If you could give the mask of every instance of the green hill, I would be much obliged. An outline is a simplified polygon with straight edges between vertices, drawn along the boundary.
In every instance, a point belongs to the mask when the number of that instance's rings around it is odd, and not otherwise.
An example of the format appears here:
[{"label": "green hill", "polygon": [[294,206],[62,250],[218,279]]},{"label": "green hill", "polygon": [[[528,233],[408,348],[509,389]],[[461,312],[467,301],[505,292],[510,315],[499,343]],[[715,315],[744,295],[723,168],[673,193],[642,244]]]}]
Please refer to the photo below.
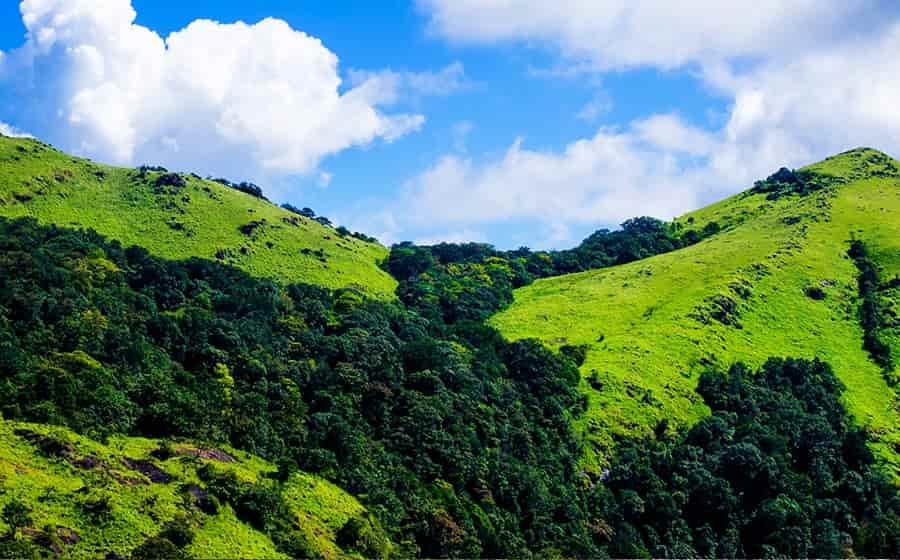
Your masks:
[{"label": "green hill", "polygon": [[804,181],[779,183],[778,176],[754,189],[675,220],[675,228],[700,230],[714,221],[722,232],[690,247],[618,267],[540,280],[515,292],[515,303],[491,322],[512,339],[534,337],[551,346],[589,345],[582,385],[590,406],[580,425],[594,446],[588,462],[601,465],[610,454],[615,434],[648,434],[662,419],[677,427],[692,423],[708,412],[694,391],[700,373],[713,363],[725,367],[738,360],[757,366],[772,356],[815,357],[831,363],[847,389],[844,398],[850,412],[872,437],[876,453],[894,475],[900,474],[900,411],[896,392],[889,383],[894,375],[877,365],[864,347],[858,265],[847,255],[853,239],[864,243],[883,282],[876,296],[883,322],[879,335],[896,353],[900,351],[900,331],[897,320],[900,282],[888,282],[900,273],[900,164],[877,151],[859,148],[798,171]]},{"label": "green hill", "polygon": [[[352,497],[319,477],[296,472],[280,487],[270,479],[276,468],[263,460],[230,448],[216,449],[200,447],[186,442],[165,443],[156,440],[115,436],[104,445],[61,428],[0,420],[0,507],[16,501],[28,508],[31,521],[18,528],[20,542],[32,542],[65,558],[102,558],[111,553],[125,558],[149,538],[162,534],[171,520],[182,519],[193,534],[193,540],[183,548],[186,554],[195,558],[289,558],[283,541],[280,546],[273,541],[291,533],[295,542],[302,541],[308,554],[327,559],[351,556],[335,544],[336,534],[351,519],[367,519],[364,508]],[[277,532],[257,529],[247,507],[217,499],[203,468],[210,469],[223,479],[231,477],[250,488],[278,488],[273,494],[282,503]],[[0,521],[0,530],[6,535],[11,528]]]},{"label": "green hill", "polygon": [[332,288],[357,287],[378,298],[392,298],[396,282],[377,265],[387,254],[387,249],[380,245],[345,236],[308,218],[291,213],[268,202],[220,184],[191,175],[177,175],[181,180],[167,181],[171,174],[110,167],[70,156],[38,141],[0,136],[0,216],[11,217],[33,216],[43,223],[67,227],[91,228],[126,245],[138,245],[163,258],[182,259],[194,256],[222,261],[239,267],[256,276],[272,278],[285,282],[303,282]]}]

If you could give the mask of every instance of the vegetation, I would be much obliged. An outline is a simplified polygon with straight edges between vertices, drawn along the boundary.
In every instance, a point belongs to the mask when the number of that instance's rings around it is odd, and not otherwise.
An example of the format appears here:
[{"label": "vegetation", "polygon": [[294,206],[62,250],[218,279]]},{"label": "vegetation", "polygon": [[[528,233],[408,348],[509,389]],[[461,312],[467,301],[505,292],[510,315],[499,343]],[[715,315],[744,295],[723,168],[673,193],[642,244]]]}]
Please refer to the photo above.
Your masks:
[{"label": "vegetation", "polygon": [[891,386],[896,385],[897,381],[893,376],[894,370],[894,364],[891,346],[882,339],[882,331],[886,328],[888,321],[882,305],[881,296],[882,285],[877,267],[872,261],[866,245],[862,241],[854,240],[851,244],[848,254],[853,260],[860,272],[858,280],[860,300],[862,300],[859,310],[859,318],[863,333],[863,345],[875,363],[882,367]]},{"label": "vegetation", "polygon": [[[449,330],[395,304],[366,300],[352,290],[330,291],[309,285],[280,286],[218,263],[196,259],[181,262],[163,261],[136,247],[126,249],[95,234],[40,226],[32,220],[0,221],[0,410],[5,418],[63,425],[100,439],[120,434],[154,437],[186,437],[230,445],[278,462],[288,474],[296,467],[328,478],[361,497],[404,551],[426,555],[511,556],[553,545],[577,551],[586,531],[567,513],[575,499],[579,447],[568,421],[582,404],[577,391],[578,374],[573,363],[530,341],[508,343],[484,324],[469,324],[464,336],[440,337]],[[269,534],[282,520],[278,503],[264,493],[210,476],[213,494],[257,529]]]},{"label": "vegetation", "polygon": [[[708,222],[720,224],[721,232],[695,245],[619,267],[539,280],[516,291],[513,305],[490,320],[511,339],[537,338],[549,346],[590,345],[582,370],[582,390],[589,400],[588,412],[577,422],[588,443],[584,468],[598,473],[614,454],[614,436],[641,437],[651,434],[658,423],[665,419],[672,427],[689,426],[709,413],[694,391],[700,374],[712,364],[726,369],[737,360],[756,368],[775,355],[827,360],[847,389],[842,397],[856,422],[867,429],[877,458],[895,477],[900,474],[900,421],[896,394],[863,347],[864,332],[859,320],[859,271],[847,254],[851,237],[863,241],[882,278],[883,340],[897,352],[900,347],[900,325],[896,320],[898,291],[889,280],[900,272],[900,197],[893,161],[876,151],[861,149],[836,156],[806,169],[819,175],[840,178],[840,186],[768,201],[766,194],[742,194],[675,220],[674,230],[703,229]],[[810,286],[820,289],[827,297],[817,300],[806,295]]]},{"label": "vegetation", "polygon": [[[32,217],[0,220],[0,556],[175,558],[216,557],[474,557],[897,556],[900,552],[900,497],[878,466],[896,476],[900,431],[895,396],[884,375],[899,341],[895,298],[900,287],[900,223],[871,218],[875,205],[890,217],[900,206],[892,159],[861,149],[796,172],[779,172],[762,187],[668,224],[647,217],[628,220],[619,231],[599,231],[572,251],[500,251],[482,244],[393,247],[383,266],[398,280],[396,301],[372,288],[388,273],[368,270],[368,285],[346,285],[337,274],[300,283],[265,273],[219,249],[212,259],[195,258],[195,245],[177,262],[88,230],[42,225]],[[329,242],[379,249],[307,208],[274,208],[254,184],[214,186],[198,178],[147,167],[131,172],[65,158],[39,143],[0,143],[28,173],[46,164],[76,166],[55,183],[5,198],[0,211],[42,208],[48,198],[72,199],[123,190],[85,189],[86,173],[105,185],[123,185],[184,217],[199,191],[250,206],[228,234],[272,244],[273,223],[326,233]],[[304,260],[330,265],[332,244],[299,248]],[[187,219],[173,218],[164,230],[199,237]],[[90,218],[114,230],[98,210]],[[770,359],[786,353],[810,359]]]},{"label": "vegetation", "polygon": [[[536,279],[562,275],[577,271],[598,269],[643,259],[653,255],[670,252],[687,244],[696,242],[703,237],[693,232],[685,238],[677,236],[667,224],[653,218],[644,217],[627,220],[618,231],[598,230],[573,250],[547,252],[534,252],[527,248],[510,251],[499,251],[487,244],[440,244],[432,246],[419,246],[409,243],[396,244],[383,265],[400,283],[397,292],[402,301],[436,323],[453,325],[461,321],[484,321],[513,302],[513,289],[530,284]],[[714,228],[707,228],[703,236],[714,235]]]},{"label": "vegetation", "polygon": [[[184,440],[169,441],[113,436],[104,445],[66,429],[7,421],[0,421],[0,503],[3,511],[0,541],[0,556],[13,558],[34,557],[102,558],[111,554],[124,558],[169,558],[171,553],[184,558],[288,558],[283,547],[275,541],[285,535],[307,535],[308,557],[337,558],[352,554],[336,546],[337,534],[348,521],[364,515],[365,511],[356,499],[318,477],[296,471],[282,483],[276,481],[276,466],[231,447],[212,448]],[[240,511],[227,502],[219,502],[200,474],[210,468],[226,473],[248,486],[275,489],[274,496],[284,507],[279,533],[260,531],[240,519]],[[159,452],[168,446],[172,455]]]},{"label": "vegetation", "polygon": [[[154,255],[171,259],[200,257],[237,266],[255,276],[274,279],[282,283],[301,282],[332,288],[354,287],[375,298],[392,299],[396,282],[377,265],[387,254],[387,250],[369,238],[349,236],[342,237],[313,219],[292,213],[267,202],[256,185],[202,179],[197,175],[172,173],[163,168],[145,166],[135,170],[116,168],[69,156],[35,140],[0,137],[0,217],[34,217],[42,223],[75,228],[91,228],[126,245],[138,244]],[[241,231],[250,222],[261,224],[249,233]]]},{"label": "vegetation", "polygon": [[844,389],[826,364],[816,361],[770,360],[755,374],[739,363],[726,374],[710,371],[700,377],[698,391],[712,412],[688,431],[670,438],[662,429],[657,439],[625,443],[598,496],[605,508],[604,522],[598,524],[598,533],[609,542],[606,549],[612,557],[635,558],[647,557],[792,558],[893,557],[900,555],[900,496],[894,486],[872,464],[874,459],[865,444],[866,434],[852,425],[838,398]]}]

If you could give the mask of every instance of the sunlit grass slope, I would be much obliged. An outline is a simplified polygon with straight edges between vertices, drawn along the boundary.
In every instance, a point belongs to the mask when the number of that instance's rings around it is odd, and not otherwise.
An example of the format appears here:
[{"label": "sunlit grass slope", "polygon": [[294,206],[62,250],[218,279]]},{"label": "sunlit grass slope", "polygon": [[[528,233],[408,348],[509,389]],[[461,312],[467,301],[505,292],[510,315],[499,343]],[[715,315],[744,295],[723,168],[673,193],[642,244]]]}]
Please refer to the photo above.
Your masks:
[{"label": "sunlit grass slope", "polygon": [[[255,484],[275,470],[274,466],[248,454],[228,448],[214,451],[225,453],[225,461],[195,456],[198,448],[185,442],[172,444],[177,455],[164,460],[151,456],[152,452],[160,448],[160,441],[137,438],[113,437],[105,446],[62,428],[0,421],[0,508],[14,499],[22,500],[32,511],[35,526],[24,528],[21,538],[41,539],[49,527],[63,539],[57,551],[61,557],[95,559],[114,553],[124,558],[147,538],[158,534],[163,526],[177,515],[188,515],[196,532],[193,543],[185,549],[192,558],[286,558],[267,535],[240,521],[230,506],[223,503],[216,514],[205,513],[196,505],[203,485],[198,476],[198,468],[211,461],[219,471],[233,471],[241,481]],[[294,473],[287,483],[283,497],[295,517],[294,526],[304,534],[318,556],[330,559],[348,556],[335,544],[335,535],[347,520],[362,513],[364,509],[353,497],[326,481],[303,473]],[[171,478],[165,482],[153,481],[147,474],[132,466],[141,461],[150,462]],[[40,438],[44,438],[65,449],[63,453],[42,452]],[[97,513],[96,503],[109,501],[109,513]],[[8,528],[0,521],[0,530],[5,534]]]},{"label": "sunlit grass slope", "polygon": [[0,215],[8,217],[34,216],[41,223],[90,228],[125,245],[139,245],[164,258],[182,259],[194,256],[220,260],[239,267],[256,276],[273,278],[287,282],[304,282],[332,288],[357,287],[378,298],[392,297],[396,282],[377,265],[388,253],[384,246],[337,235],[335,231],[307,218],[295,215],[265,201],[219,184],[189,175],[182,175],[187,185],[177,188],[156,186],[160,173],[151,172],[142,177],[134,170],[106,166],[67,155],[35,140],[0,137]]},{"label": "sunlit grass slope", "polygon": [[[549,345],[586,344],[591,347],[582,370],[590,407],[581,425],[592,445],[586,461],[593,466],[603,464],[617,434],[646,434],[663,419],[676,426],[691,423],[706,412],[694,390],[699,374],[710,364],[726,367],[738,360],[757,366],[771,356],[816,357],[831,363],[848,389],[844,397],[850,413],[874,435],[876,453],[894,475],[900,474],[900,410],[897,395],[864,349],[858,314],[857,268],[847,255],[851,239],[861,239],[872,249],[885,281],[900,273],[900,179],[885,170],[896,162],[873,150],[853,150],[807,168],[839,178],[834,186],[806,195],[767,200],[766,195],[744,193],[676,220],[678,224],[699,229],[714,220],[724,228],[722,233],[685,249],[619,267],[542,280],[516,291],[514,305],[491,321],[512,339],[535,337]],[[900,356],[900,329],[895,328],[885,335]],[[885,305],[897,308],[900,293],[885,292]],[[821,301],[806,294],[813,286],[825,291]]]}]

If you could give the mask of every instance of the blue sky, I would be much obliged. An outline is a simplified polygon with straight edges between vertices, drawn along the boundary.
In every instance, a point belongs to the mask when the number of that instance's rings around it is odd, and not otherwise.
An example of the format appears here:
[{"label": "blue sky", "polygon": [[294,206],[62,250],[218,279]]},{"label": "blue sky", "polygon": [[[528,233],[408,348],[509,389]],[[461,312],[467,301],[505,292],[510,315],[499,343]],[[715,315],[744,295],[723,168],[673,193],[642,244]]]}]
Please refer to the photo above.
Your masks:
[{"label": "blue sky", "polygon": [[[561,0],[553,11],[537,0],[306,1],[30,0],[0,8],[0,122],[80,154],[117,164],[154,163],[259,182],[274,199],[313,208],[339,222],[392,241],[479,240],[502,246],[560,247],[573,245],[590,232],[642,213],[667,218],[739,190],[782,164],[798,165],[862,143],[889,151],[900,147],[900,115],[888,99],[899,90],[893,57],[867,53],[889,51],[898,44],[897,9],[884,2],[796,2],[790,8],[777,1],[737,2],[724,11],[714,1],[688,0],[673,14],[669,2],[649,2],[637,8],[612,0],[605,6],[581,0]],[[870,87],[834,92],[834,84],[849,75]],[[267,17],[282,20],[285,27],[258,24]],[[229,58],[212,60],[238,42]],[[218,24],[187,27],[201,18]],[[173,32],[182,42],[162,44]],[[287,91],[305,91],[289,103]],[[209,54],[191,46],[209,44]]]}]

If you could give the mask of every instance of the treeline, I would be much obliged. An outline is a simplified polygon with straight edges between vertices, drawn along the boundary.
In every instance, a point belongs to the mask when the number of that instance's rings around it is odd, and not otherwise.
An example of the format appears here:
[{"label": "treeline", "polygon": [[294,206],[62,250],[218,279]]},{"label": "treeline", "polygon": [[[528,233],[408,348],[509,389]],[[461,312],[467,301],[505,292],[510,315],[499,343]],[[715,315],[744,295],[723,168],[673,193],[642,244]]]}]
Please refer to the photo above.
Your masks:
[{"label": "treeline", "polygon": [[453,324],[460,320],[482,321],[511,303],[513,289],[527,285],[537,279],[620,265],[668,252],[693,244],[720,231],[714,222],[700,231],[690,230],[680,231],[657,219],[642,216],[624,222],[619,231],[599,230],[583,241],[578,247],[567,250],[543,252],[522,248],[510,251],[500,251],[490,245],[476,243],[420,246],[404,242],[393,247],[383,266],[401,283],[397,293],[403,302],[439,324]]},{"label": "treeline", "polygon": [[[881,367],[888,382],[893,386],[897,385],[898,381],[895,371],[895,365],[891,347],[883,338],[883,331],[887,328],[889,321],[885,307],[881,300],[883,290],[892,286],[883,286],[878,268],[870,257],[869,250],[865,243],[859,240],[852,240],[848,255],[859,270],[858,283],[859,295],[861,299],[861,304],[858,312],[860,324],[864,333],[864,347],[875,363]],[[894,280],[894,284],[900,284],[900,280]]]},{"label": "treeline", "polygon": [[318,216],[315,211],[308,207],[299,208],[289,203],[284,203],[280,207],[292,213],[305,218],[313,220],[326,227],[333,228],[338,235],[342,237],[352,237],[361,241],[371,243],[378,243],[377,239],[360,232],[352,232],[344,226],[339,226],[335,227],[331,220],[324,216]]}]

